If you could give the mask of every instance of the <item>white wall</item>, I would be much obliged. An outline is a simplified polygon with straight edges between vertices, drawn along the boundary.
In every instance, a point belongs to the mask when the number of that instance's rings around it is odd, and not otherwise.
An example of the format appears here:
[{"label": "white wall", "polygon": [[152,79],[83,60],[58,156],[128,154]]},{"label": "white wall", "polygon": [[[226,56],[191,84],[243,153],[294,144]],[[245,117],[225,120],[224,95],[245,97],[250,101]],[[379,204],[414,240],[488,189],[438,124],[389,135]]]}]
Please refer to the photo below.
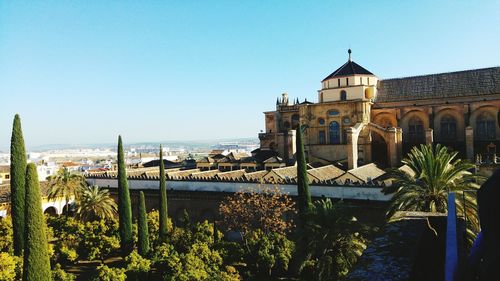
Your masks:
[{"label": "white wall", "polygon": [[[392,195],[384,195],[381,191],[381,187],[364,187],[342,186],[328,186],[310,185],[311,196],[318,197],[324,196],[331,198],[380,201],[388,201]],[[253,183],[225,182],[182,181],[167,181],[167,189],[190,191],[236,192],[242,189],[249,188],[256,188],[261,184]],[[159,182],[156,180],[129,180],[129,189],[151,189],[155,190],[159,188]],[[117,188],[117,179],[87,179],[87,182],[92,185],[96,185],[103,187]],[[282,191],[290,195],[297,195],[297,185],[286,184],[284,185],[279,185]]]}]

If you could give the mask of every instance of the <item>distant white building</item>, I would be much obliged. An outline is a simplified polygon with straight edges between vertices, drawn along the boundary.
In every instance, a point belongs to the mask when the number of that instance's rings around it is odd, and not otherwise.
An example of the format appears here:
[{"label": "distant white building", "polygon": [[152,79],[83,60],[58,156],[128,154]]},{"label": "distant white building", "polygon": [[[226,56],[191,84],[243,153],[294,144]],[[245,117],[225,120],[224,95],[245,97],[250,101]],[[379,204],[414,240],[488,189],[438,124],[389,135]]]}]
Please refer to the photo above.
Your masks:
[{"label": "distant white building", "polygon": [[39,179],[39,181],[45,181],[47,177],[54,175],[55,175],[60,168],[56,163],[52,162],[44,162],[40,164],[37,164],[37,171]]}]

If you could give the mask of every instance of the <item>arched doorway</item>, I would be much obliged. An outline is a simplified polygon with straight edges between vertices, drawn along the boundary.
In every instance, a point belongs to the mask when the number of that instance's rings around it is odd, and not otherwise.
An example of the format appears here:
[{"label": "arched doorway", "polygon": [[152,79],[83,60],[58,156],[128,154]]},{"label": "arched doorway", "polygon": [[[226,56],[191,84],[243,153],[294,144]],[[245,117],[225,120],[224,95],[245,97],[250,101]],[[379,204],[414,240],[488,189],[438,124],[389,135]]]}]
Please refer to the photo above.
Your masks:
[{"label": "arched doorway", "polygon": [[49,207],[44,210],[44,214],[47,214],[51,216],[55,216],[57,215],[57,211],[55,207],[51,206]]},{"label": "arched doorway", "polygon": [[371,156],[372,162],[376,163],[379,167],[384,168],[389,167],[389,160],[387,143],[386,142],[382,135],[379,134],[374,131],[371,131]]}]

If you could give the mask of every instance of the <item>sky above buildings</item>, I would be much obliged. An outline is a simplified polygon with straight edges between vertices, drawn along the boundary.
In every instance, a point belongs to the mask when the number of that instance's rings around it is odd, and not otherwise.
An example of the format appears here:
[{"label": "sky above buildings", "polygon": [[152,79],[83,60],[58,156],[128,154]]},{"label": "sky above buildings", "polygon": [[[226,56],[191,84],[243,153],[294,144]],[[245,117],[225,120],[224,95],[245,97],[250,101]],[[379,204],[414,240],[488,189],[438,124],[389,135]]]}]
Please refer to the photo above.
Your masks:
[{"label": "sky above buildings", "polygon": [[9,146],[12,122],[15,113],[20,113],[27,145],[109,143],[115,142],[118,134],[122,134],[125,142],[212,139],[255,137],[264,127],[263,111],[273,110],[277,96],[286,91],[292,99],[316,101],[321,80],[347,60],[347,49],[352,47],[354,60],[381,78],[390,78],[495,66],[500,65],[500,1],[229,1],[37,1],[0,1],[0,149]]}]

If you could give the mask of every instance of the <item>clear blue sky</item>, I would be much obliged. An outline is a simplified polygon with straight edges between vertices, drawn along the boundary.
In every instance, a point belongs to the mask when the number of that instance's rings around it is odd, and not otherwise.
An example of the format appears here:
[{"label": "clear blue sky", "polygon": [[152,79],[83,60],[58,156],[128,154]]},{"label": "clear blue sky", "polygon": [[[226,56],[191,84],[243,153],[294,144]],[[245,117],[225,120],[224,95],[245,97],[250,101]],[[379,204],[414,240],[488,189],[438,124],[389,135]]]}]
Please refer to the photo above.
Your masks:
[{"label": "clear blue sky", "polygon": [[118,134],[122,134],[125,142],[253,137],[264,127],[263,112],[274,108],[276,97],[286,91],[291,97],[316,101],[316,93],[323,78],[347,60],[346,50],[351,47],[355,61],[382,78],[388,78],[496,66],[500,65],[500,1],[229,1],[0,1],[0,147],[8,147],[13,114],[21,114],[26,145],[60,144],[114,143]]}]

